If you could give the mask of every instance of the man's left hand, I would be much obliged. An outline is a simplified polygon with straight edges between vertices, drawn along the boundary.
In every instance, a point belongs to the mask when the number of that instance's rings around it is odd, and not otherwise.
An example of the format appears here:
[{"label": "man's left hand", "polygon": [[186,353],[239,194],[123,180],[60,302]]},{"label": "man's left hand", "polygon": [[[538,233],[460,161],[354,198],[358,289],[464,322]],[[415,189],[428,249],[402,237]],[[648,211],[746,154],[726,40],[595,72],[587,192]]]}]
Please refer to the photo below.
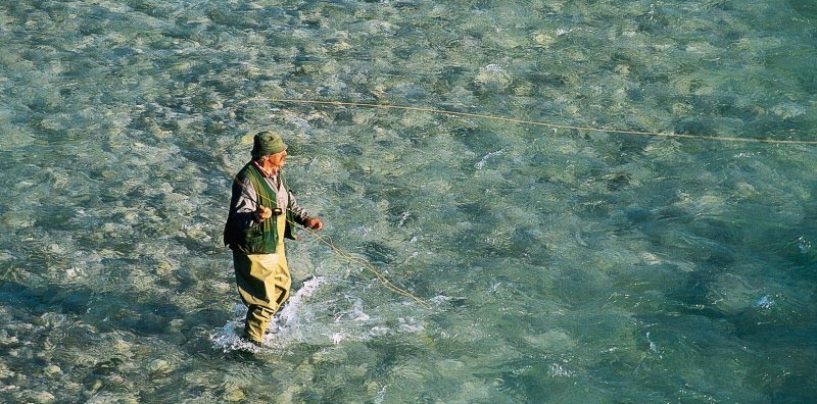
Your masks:
[{"label": "man's left hand", "polygon": [[321,230],[323,227],[322,221],[318,218],[312,217],[314,218],[308,218],[305,222],[306,227],[307,227],[314,230]]}]

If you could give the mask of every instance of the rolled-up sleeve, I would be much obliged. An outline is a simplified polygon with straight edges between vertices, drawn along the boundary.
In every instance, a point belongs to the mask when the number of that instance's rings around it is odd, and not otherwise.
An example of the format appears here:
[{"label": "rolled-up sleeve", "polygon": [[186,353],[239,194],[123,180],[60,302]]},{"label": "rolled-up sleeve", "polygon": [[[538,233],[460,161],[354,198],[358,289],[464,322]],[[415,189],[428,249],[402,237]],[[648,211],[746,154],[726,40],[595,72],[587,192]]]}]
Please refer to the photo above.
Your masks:
[{"label": "rolled-up sleeve", "polygon": [[294,194],[290,191],[288,191],[288,208],[292,213],[297,224],[306,225],[307,218],[309,220],[310,215],[305,209],[299,206],[296,199]]}]

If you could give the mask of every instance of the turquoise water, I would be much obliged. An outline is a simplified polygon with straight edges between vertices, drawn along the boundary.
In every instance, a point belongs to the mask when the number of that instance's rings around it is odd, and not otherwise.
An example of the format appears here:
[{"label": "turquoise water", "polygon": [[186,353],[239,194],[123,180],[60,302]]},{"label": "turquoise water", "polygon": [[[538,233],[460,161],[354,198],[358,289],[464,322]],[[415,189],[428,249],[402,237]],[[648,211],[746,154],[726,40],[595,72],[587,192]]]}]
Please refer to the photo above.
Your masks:
[{"label": "turquoise water", "polygon": [[[269,99],[333,100],[428,107],[577,126],[722,137],[817,141],[817,7],[811,1],[318,1],[86,1],[2,1],[0,16],[0,402],[193,402],[530,403],[679,402],[802,403],[817,398],[817,210],[814,206],[816,146],[653,137],[513,124],[496,120],[412,111],[273,102]],[[301,287],[274,325],[266,347],[251,355],[242,350],[235,331],[242,315],[228,251],[220,245],[232,176],[248,158],[252,132],[268,126],[284,132],[292,150],[287,173],[302,205],[325,218],[327,235],[342,252],[363,259],[394,283],[428,302],[429,309],[386,288],[361,264],[342,257],[310,234],[288,245],[290,265]]]}]

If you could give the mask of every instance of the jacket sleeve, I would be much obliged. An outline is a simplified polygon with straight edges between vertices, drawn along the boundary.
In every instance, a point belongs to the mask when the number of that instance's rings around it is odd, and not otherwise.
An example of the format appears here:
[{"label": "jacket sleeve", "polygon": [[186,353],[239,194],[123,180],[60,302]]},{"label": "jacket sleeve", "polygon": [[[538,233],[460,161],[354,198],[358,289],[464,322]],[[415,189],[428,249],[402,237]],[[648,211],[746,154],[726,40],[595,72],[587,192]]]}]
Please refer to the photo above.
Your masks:
[{"label": "jacket sleeve", "polygon": [[231,245],[238,240],[238,235],[242,234],[245,230],[256,223],[255,216],[255,212],[257,208],[257,199],[256,192],[249,180],[240,181],[237,179],[233,181],[232,190],[232,195],[230,205],[229,214],[224,232],[224,241],[225,245]]},{"label": "jacket sleeve", "polygon": [[305,225],[306,221],[310,216],[308,212],[303,208],[299,206],[295,197],[293,193],[288,190],[288,208],[292,213],[294,217],[296,223],[301,225]]}]

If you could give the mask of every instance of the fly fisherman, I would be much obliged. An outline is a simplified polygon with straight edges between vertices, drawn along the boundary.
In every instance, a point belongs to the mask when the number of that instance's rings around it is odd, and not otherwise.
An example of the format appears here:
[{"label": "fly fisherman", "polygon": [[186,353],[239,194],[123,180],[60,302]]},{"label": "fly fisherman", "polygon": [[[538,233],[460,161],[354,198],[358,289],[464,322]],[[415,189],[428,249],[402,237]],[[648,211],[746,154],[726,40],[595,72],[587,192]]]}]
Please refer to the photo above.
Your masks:
[{"label": "fly fisherman", "polygon": [[324,226],[319,218],[310,216],[304,209],[298,206],[293,194],[288,191],[282,170],[287,156],[287,147],[280,135],[270,130],[255,134],[251,160],[238,172],[233,183],[229,214],[224,231],[224,243],[232,250],[237,284],[242,301],[248,308],[245,324],[244,337],[256,345],[261,345],[266,330],[273,316],[288,298],[291,285],[291,279],[285,254],[284,237],[294,239],[294,222],[317,231]]}]

